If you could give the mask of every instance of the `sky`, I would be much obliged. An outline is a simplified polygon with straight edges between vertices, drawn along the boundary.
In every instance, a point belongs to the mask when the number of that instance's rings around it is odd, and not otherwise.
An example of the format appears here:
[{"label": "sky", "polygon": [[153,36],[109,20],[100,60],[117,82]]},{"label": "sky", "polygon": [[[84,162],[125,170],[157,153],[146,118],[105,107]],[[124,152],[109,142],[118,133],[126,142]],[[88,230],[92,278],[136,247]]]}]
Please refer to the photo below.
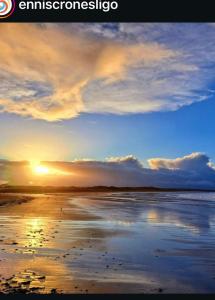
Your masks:
[{"label": "sky", "polygon": [[[215,181],[215,172],[213,162],[215,162],[215,120],[214,116],[215,106],[215,25],[204,23],[121,23],[15,24],[0,24],[0,47],[1,51],[0,70],[1,83],[0,90],[0,183],[21,184],[100,185],[149,185],[177,187],[198,187],[213,188]],[[36,173],[34,167],[39,164],[49,165],[49,172]],[[16,176],[21,169],[23,176]],[[187,163],[185,169],[183,161]]]}]

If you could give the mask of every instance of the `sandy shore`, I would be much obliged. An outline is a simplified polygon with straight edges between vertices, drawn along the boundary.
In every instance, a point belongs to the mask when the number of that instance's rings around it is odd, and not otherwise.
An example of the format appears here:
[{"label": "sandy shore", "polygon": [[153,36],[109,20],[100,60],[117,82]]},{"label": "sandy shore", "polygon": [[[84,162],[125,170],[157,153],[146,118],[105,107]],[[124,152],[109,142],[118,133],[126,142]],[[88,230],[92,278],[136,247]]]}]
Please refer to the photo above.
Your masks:
[{"label": "sandy shore", "polygon": [[0,195],[0,292],[5,293],[130,293],[169,293],[173,292],[186,293],[193,292],[200,293],[215,292],[215,267],[215,196],[212,192],[209,197],[206,193],[193,194],[189,193],[101,193],[81,194],[13,195]]}]

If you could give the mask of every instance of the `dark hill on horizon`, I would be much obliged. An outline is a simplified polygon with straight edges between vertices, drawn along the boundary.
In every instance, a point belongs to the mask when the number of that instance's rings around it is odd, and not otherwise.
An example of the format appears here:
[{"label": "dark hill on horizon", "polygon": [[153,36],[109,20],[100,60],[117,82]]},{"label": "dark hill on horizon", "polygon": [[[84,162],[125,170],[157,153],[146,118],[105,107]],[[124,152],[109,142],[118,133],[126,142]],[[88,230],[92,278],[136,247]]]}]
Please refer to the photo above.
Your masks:
[{"label": "dark hill on horizon", "polygon": [[101,186],[84,187],[68,186],[61,186],[57,187],[51,186],[19,186],[3,185],[1,186],[0,187],[0,193],[57,193],[90,192],[169,192],[178,192],[182,191],[199,192],[215,192],[215,189],[209,189],[211,190],[205,189],[183,188],[170,188],[148,187],[131,187]]}]

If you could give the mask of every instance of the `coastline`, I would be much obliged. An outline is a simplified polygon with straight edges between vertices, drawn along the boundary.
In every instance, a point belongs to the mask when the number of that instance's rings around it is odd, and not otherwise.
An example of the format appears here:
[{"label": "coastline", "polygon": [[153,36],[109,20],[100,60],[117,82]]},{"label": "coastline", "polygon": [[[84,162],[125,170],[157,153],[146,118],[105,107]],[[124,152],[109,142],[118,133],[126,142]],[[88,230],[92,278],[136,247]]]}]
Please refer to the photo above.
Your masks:
[{"label": "coastline", "polygon": [[101,186],[84,187],[68,186],[56,186],[58,187],[50,186],[11,186],[0,186],[0,194],[12,194],[16,193],[27,194],[35,194],[58,193],[80,193],[85,192],[89,193],[98,192],[215,192],[215,189],[206,189],[184,188],[171,188],[149,187],[131,187]]}]

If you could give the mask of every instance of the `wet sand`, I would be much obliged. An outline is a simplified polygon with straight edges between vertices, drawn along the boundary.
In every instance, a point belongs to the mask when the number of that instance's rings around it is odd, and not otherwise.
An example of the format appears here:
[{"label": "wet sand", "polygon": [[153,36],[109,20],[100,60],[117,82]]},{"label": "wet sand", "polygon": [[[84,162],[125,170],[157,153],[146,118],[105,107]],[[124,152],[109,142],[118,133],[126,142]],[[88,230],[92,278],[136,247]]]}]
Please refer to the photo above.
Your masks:
[{"label": "wet sand", "polygon": [[215,292],[215,193],[161,192],[153,193],[112,193],[89,193],[25,195],[0,195],[0,292],[5,293],[208,293]]}]

